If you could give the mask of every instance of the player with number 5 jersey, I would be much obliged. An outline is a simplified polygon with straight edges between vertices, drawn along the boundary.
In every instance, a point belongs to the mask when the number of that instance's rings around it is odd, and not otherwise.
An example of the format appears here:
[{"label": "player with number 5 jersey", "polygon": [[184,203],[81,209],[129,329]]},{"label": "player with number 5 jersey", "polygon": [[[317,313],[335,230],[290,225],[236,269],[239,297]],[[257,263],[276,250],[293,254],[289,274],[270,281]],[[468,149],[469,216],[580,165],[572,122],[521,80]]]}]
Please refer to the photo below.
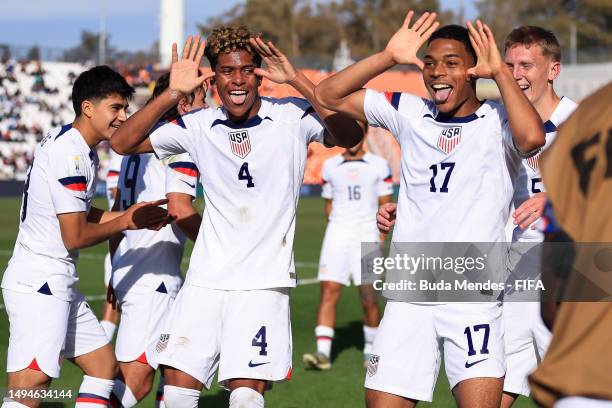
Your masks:
[{"label": "player with number 5 jersey", "polygon": [[[505,242],[504,228],[509,215],[514,180],[523,157],[532,157],[544,143],[544,134],[541,120],[504,64],[490,29],[479,21],[468,28],[452,25],[439,28],[435,13],[425,13],[412,24],[412,10],[384,50],[349,67],[319,84],[316,90],[317,99],[326,107],[389,130],[399,142],[401,149],[401,182],[397,206],[388,203],[379,213],[378,222],[386,232],[394,224],[390,213],[398,212],[392,242]],[[371,353],[366,380],[366,399],[368,407],[413,406],[420,400],[431,401],[443,352],[446,373],[458,405],[473,407],[499,407],[505,369],[501,309],[499,303],[420,304],[389,300]],[[384,93],[361,89],[368,81],[397,64],[417,64],[423,71],[423,79],[432,100],[405,93]],[[506,109],[496,102],[477,100],[476,79],[480,77],[495,79]],[[417,58],[417,50],[427,42],[424,61]]]},{"label": "player with number 5 jersey", "polygon": [[[209,387],[218,367],[218,380],[231,391],[230,406],[241,406],[249,401],[263,407],[263,395],[267,382],[285,380],[291,373],[291,336],[288,292],[297,283],[292,251],[295,226],[295,214],[306,161],[308,144],[314,141],[349,147],[358,143],[364,135],[358,123],[340,115],[329,121],[332,112],[321,108],[314,100],[314,86],[303,74],[297,73],[285,56],[270,43],[253,37],[245,27],[216,29],[208,36],[205,49],[198,38],[188,38],[180,61],[175,48],[169,89],[129,119],[113,136],[111,146],[123,155],[153,151],[160,158],[188,152],[201,172],[206,204],[201,227],[195,244],[185,282],[171,309],[166,327],[157,344],[158,362],[165,366],[166,385],[164,391],[166,406],[195,406],[202,386]],[[188,93],[209,78],[198,73],[199,63],[205,52],[215,75],[215,83],[224,107],[191,112],[147,134],[160,115],[184,93]],[[262,99],[257,92],[263,76],[277,83],[287,83],[307,98]],[[265,69],[260,68],[262,60],[267,64]]]}]

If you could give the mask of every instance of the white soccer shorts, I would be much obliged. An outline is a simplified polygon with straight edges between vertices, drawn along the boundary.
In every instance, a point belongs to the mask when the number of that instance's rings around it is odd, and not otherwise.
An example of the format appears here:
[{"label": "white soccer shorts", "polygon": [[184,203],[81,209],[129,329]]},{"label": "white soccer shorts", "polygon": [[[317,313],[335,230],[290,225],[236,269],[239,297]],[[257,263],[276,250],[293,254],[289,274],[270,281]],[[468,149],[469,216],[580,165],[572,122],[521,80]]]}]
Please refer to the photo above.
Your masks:
[{"label": "white soccer shorts", "polygon": [[[372,284],[377,277],[372,274],[364,274],[362,280],[362,259],[361,240],[358,235],[363,235],[363,242],[379,242],[379,235],[375,229],[372,233],[364,234],[350,234],[344,230],[328,226],[324,238],[320,255],[318,277],[318,281],[330,281],[339,283],[346,286],[350,285],[351,281],[354,285],[358,286],[362,284]],[[382,256],[382,252],[375,254],[369,254],[369,256]]]},{"label": "white soccer shorts", "polygon": [[234,378],[245,378],[265,380],[273,382],[282,381],[290,378],[292,367],[291,361],[292,349],[288,288],[253,290],[219,290],[195,286],[184,283],[169,313],[165,327],[156,345],[154,360],[159,364],[173,367],[188,374],[204,384],[209,389],[218,367],[218,381],[223,386],[227,386],[227,380]]},{"label": "white soccer shorts", "polygon": [[385,392],[420,401],[432,401],[434,389],[437,379],[442,351],[444,354],[445,369],[451,389],[465,379],[484,377],[502,378],[505,372],[503,333],[501,304],[489,303],[420,304],[388,301],[370,356],[365,383],[366,388]]},{"label": "white soccer shorts", "polygon": [[7,372],[16,372],[28,367],[37,368],[50,377],[58,379],[63,358],[71,358],[81,356],[104,346],[109,343],[104,331],[81,293],[75,300],[70,302],[59,299],[52,295],[43,294],[38,292],[28,293],[22,293],[5,289],[2,291],[9,320],[10,333],[7,360]]},{"label": "white soccer shorts", "polygon": [[135,293],[115,291],[120,306],[121,314],[120,323],[118,327],[115,349],[116,357],[119,362],[129,362],[137,360],[150,365],[153,369],[157,369],[157,365],[153,360],[153,351],[160,335],[171,306],[176,296],[176,292],[167,293],[165,285],[163,289],[151,290],[141,293]]},{"label": "white soccer shorts", "polygon": [[540,304],[536,302],[505,302],[503,309],[504,337],[506,354],[507,370],[503,389],[507,392],[527,396],[531,395],[527,377],[536,369],[548,347],[551,338],[551,334],[542,321],[540,315]]}]

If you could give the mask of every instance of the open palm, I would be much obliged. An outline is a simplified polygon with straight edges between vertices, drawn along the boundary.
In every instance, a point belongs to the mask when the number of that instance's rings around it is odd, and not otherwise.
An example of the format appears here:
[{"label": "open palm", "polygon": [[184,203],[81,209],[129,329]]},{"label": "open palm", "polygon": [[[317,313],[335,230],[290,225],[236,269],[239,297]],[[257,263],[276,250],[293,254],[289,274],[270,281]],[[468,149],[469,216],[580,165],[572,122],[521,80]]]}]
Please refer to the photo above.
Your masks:
[{"label": "open palm", "polygon": [[193,37],[189,36],[186,41],[183,49],[182,58],[178,60],[177,46],[175,42],[172,47],[172,64],[170,70],[170,78],[169,87],[171,90],[180,92],[184,94],[190,94],[200,86],[208,79],[213,76],[211,74],[205,75],[200,75],[199,66],[204,53],[204,43],[200,41],[200,36]]},{"label": "open palm", "polygon": [[410,27],[411,20],[414,15],[414,11],[410,10],[407,15],[402,26],[392,37],[389,41],[385,49],[389,53],[396,64],[416,64],[419,68],[423,69],[423,62],[417,57],[417,53],[420,48],[429,38],[434,31],[438,28],[439,24],[436,20],[437,14],[427,12],[420,16],[418,20]]},{"label": "open palm", "polygon": [[488,26],[477,19],[476,27],[469,22],[467,24],[469,33],[470,41],[475,51],[477,58],[476,65],[468,70],[468,75],[477,78],[492,78],[503,69],[504,65],[501,55],[497,46],[492,32]]},{"label": "open palm", "polygon": [[261,76],[279,84],[291,82],[297,76],[297,72],[287,57],[270,42],[265,43],[260,37],[249,39],[250,44],[261,57],[265,65],[265,68],[259,68],[255,69],[255,74]]}]

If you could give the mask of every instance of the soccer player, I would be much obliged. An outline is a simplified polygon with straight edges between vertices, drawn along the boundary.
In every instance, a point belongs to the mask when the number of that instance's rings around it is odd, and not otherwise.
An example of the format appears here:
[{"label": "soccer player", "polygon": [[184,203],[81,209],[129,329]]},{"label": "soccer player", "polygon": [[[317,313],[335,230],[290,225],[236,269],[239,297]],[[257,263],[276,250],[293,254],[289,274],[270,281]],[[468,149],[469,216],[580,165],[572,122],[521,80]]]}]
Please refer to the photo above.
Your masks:
[{"label": "soccer player", "polygon": [[[165,201],[139,203],[124,212],[110,213],[92,207],[98,161],[94,148],[100,141],[110,139],[111,134],[126,120],[126,107],[134,89],[119,74],[104,65],[83,72],[75,81],[72,92],[72,101],[76,116],[74,122],[53,130],[44,137],[36,148],[33,162],[26,181],[21,210],[19,231],[13,255],[3,276],[2,289],[10,325],[7,365],[9,390],[47,387],[53,377],[58,379],[63,358],[68,358],[84,371],[84,376],[76,401],[76,407],[106,404],[114,383],[116,360],[108,339],[84,297],[77,289],[76,265],[79,249],[97,244],[122,231],[146,227],[159,228],[167,222],[167,211],[157,206]],[[5,399],[2,407],[37,407],[40,400],[19,398]]]},{"label": "soccer player", "polygon": [[[110,152],[110,161],[106,179],[106,191],[109,211],[113,208],[117,192],[117,185],[121,164],[122,156],[117,154],[111,149]],[[108,338],[112,341],[119,319],[119,314],[118,310],[112,307],[112,303],[108,300],[103,303],[102,315],[100,322]],[[112,271],[112,262],[110,252],[106,254],[104,261],[104,278],[105,292],[107,292]]]},{"label": "soccer player", "polygon": [[[412,24],[412,10],[384,50],[353,65],[320,83],[316,89],[316,97],[326,107],[389,130],[397,139],[401,148],[401,182],[398,203],[382,205],[377,218],[381,231],[386,233],[395,222],[393,242],[505,242],[504,226],[508,220],[514,180],[522,158],[532,156],[544,143],[544,134],[541,120],[503,62],[491,30],[479,21],[467,28],[453,25],[438,28],[435,13],[425,13]],[[449,382],[458,405],[473,407],[500,407],[505,369],[501,305],[495,302],[465,303],[413,303],[388,300],[373,347],[365,383],[367,407],[414,407],[419,400],[432,401],[442,351]],[[423,79],[432,101],[404,93],[384,93],[362,89],[368,81],[397,64],[416,64],[423,69]],[[493,78],[498,85],[506,109],[492,101],[481,102],[475,97],[476,78]],[[423,62],[415,54],[426,41],[427,47]]]},{"label": "soccer player", "polygon": [[[548,206],[545,215],[550,221],[546,240],[569,240],[567,252],[575,254],[574,261],[564,277],[556,268],[552,271],[558,280],[557,285],[564,288],[561,299],[583,300],[556,302],[554,296],[542,305],[542,318],[553,331],[549,347],[540,365],[529,378],[533,397],[541,406],[548,408],[608,408],[612,406],[612,380],[610,373],[612,358],[609,347],[612,330],[612,303],[608,300],[597,301],[592,296],[594,288],[597,295],[605,294],[609,296],[612,285],[610,277],[609,244],[612,240],[612,218],[610,214],[610,202],[612,198],[612,148],[612,109],[610,103],[612,96],[612,84],[608,84],[584,100],[560,130],[555,142],[542,158],[541,169],[552,208]],[[598,258],[594,260],[592,249],[595,244]],[[545,257],[547,264],[555,260]],[[607,251],[608,261],[603,260]]]},{"label": "soccer player", "polygon": [[[552,32],[536,26],[524,26],[514,29],[505,40],[505,61],[516,81],[536,110],[544,124],[546,141],[544,150],[553,142],[558,127],[573,112],[577,105],[567,97],[559,97],[554,90],[553,82],[559,75],[561,68],[561,52],[559,43]],[[512,406],[519,394],[529,396],[529,389],[527,377],[536,367],[543,356],[549,343],[551,334],[540,319],[540,306],[538,302],[530,302],[520,298],[521,293],[506,293],[503,314],[507,370],[504,382],[504,393],[501,407],[506,408]],[[513,214],[513,219],[516,226],[513,232],[513,241],[532,244],[510,246],[511,258],[518,261],[513,271],[511,279],[537,278],[540,270],[540,258],[527,250],[543,240],[543,234],[532,226],[542,213],[546,199],[546,195],[539,169],[540,152],[522,162],[513,197],[516,210]]]},{"label": "soccer player", "polygon": [[[153,152],[160,158],[188,151],[200,171],[206,203],[201,227],[195,244],[185,282],[169,312],[166,326],[156,346],[156,361],[165,367],[164,399],[168,407],[196,407],[202,386],[209,387],[218,368],[218,381],[230,390],[230,407],[263,407],[263,393],[268,383],[285,380],[291,373],[291,334],[289,314],[289,288],[297,284],[292,252],[295,224],[295,214],[306,161],[308,144],[314,140],[351,148],[363,138],[363,131],[357,122],[322,108],[314,101],[314,86],[303,74],[296,71],[288,60],[272,43],[253,38],[245,27],[224,27],[214,30],[207,38],[206,47],[200,46],[199,37],[187,39],[180,62],[174,45],[169,89],[128,119],[111,140],[112,148],[122,154]],[[189,94],[207,79],[207,75],[199,75],[198,68],[204,52],[210,62],[223,108],[199,110],[182,116],[179,122],[166,124],[148,133],[161,115],[185,94]],[[276,83],[287,83],[307,98],[262,99],[257,92],[263,76]],[[262,60],[267,64],[265,69],[260,67]]]},{"label": "soccer player", "polygon": [[[125,210],[138,201],[160,199],[167,196],[169,213],[177,220],[174,224],[166,226],[159,231],[126,231],[121,236],[121,256],[114,261],[111,285],[116,304],[121,312],[121,321],[118,330],[115,352],[119,364],[120,378],[116,379],[112,399],[117,406],[128,408],[133,406],[150,392],[157,366],[151,359],[154,346],[159,337],[162,323],[182,283],[180,266],[187,234],[194,241],[202,219],[192,203],[195,198],[199,172],[187,152],[162,161],[157,159],[151,152],[123,157],[118,185],[119,193],[116,208]],[[197,91],[182,98],[176,106],[164,114],[162,121],[180,121],[180,115],[205,106],[205,89],[201,86]],[[150,101],[162,94],[169,84],[169,74],[164,74],[158,79]],[[163,401],[163,376],[155,401]]]},{"label": "soccer player", "polygon": [[362,281],[361,266],[361,242],[381,242],[381,237],[376,226],[376,214],[378,206],[390,202],[393,192],[392,177],[389,165],[385,160],[371,153],[366,153],[362,142],[342,153],[325,161],[322,168],[323,187],[322,195],[325,199],[325,215],[329,221],[322,246],[319,264],[319,279],[321,283],[321,294],[315,331],[317,352],[304,354],[303,360],[307,367],[325,370],[331,368],[330,358],[335,325],[336,307],[343,286],[350,284],[351,280],[358,287],[360,298],[364,311],[364,356],[367,363],[380,318],[380,313],[376,294],[370,281]]}]

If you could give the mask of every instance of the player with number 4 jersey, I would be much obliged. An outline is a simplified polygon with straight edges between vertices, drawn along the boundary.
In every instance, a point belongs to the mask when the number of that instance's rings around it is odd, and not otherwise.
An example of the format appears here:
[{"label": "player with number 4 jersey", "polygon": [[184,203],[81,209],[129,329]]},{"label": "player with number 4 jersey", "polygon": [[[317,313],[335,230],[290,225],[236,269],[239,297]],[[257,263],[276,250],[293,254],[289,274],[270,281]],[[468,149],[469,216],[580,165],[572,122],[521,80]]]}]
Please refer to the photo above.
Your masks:
[{"label": "player with number 4 jersey", "polygon": [[[308,144],[317,141],[349,147],[358,143],[364,134],[355,121],[339,116],[329,122],[330,111],[321,109],[314,101],[314,86],[303,74],[297,73],[287,58],[270,43],[252,37],[245,27],[216,29],[207,37],[206,46],[189,37],[179,61],[175,47],[169,89],[133,116],[113,136],[111,143],[115,150],[124,154],[154,152],[160,158],[188,152],[200,170],[206,205],[185,282],[172,307],[165,328],[156,345],[157,361],[164,366],[166,381],[164,391],[166,406],[196,406],[202,386],[209,387],[218,368],[218,381],[231,390],[229,406],[263,406],[266,383],[285,380],[291,373],[291,333],[289,315],[289,289],[297,284],[292,250],[295,226],[295,214],[306,161]],[[205,51],[213,69],[214,80],[224,107],[187,113],[174,122],[164,125],[147,135],[148,130],[178,97],[201,85],[209,77],[199,76],[198,67]],[[260,97],[257,92],[263,76],[277,83],[288,83],[307,98],[272,99]],[[260,68],[262,60],[267,64],[265,69]]]},{"label": "player with number 4 jersey", "polygon": [[[504,228],[509,214],[515,178],[522,158],[533,156],[544,143],[544,135],[540,119],[503,62],[490,29],[479,21],[467,28],[454,25],[438,28],[435,13],[425,13],[412,24],[412,10],[384,50],[353,65],[321,82],[316,89],[317,99],[326,107],[389,130],[399,142],[401,149],[401,182],[397,206],[389,203],[381,207],[377,218],[381,231],[387,232],[395,222],[393,242],[505,242]],[[431,401],[443,352],[446,372],[458,406],[499,408],[505,369],[501,305],[497,303],[410,303],[389,299],[374,343],[366,377],[366,401],[368,407],[414,407],[419,400]],[[423,71],[423,79],[432,100],[405,93],[385,93],[361,89],[368,81],[397,64],[417,64]],[[478,77],[493,78],[498,86],[506,109],[496,102],[477,100],[475,82]],[[427,42],[424,60],[417,58],[417,50]]]}]

